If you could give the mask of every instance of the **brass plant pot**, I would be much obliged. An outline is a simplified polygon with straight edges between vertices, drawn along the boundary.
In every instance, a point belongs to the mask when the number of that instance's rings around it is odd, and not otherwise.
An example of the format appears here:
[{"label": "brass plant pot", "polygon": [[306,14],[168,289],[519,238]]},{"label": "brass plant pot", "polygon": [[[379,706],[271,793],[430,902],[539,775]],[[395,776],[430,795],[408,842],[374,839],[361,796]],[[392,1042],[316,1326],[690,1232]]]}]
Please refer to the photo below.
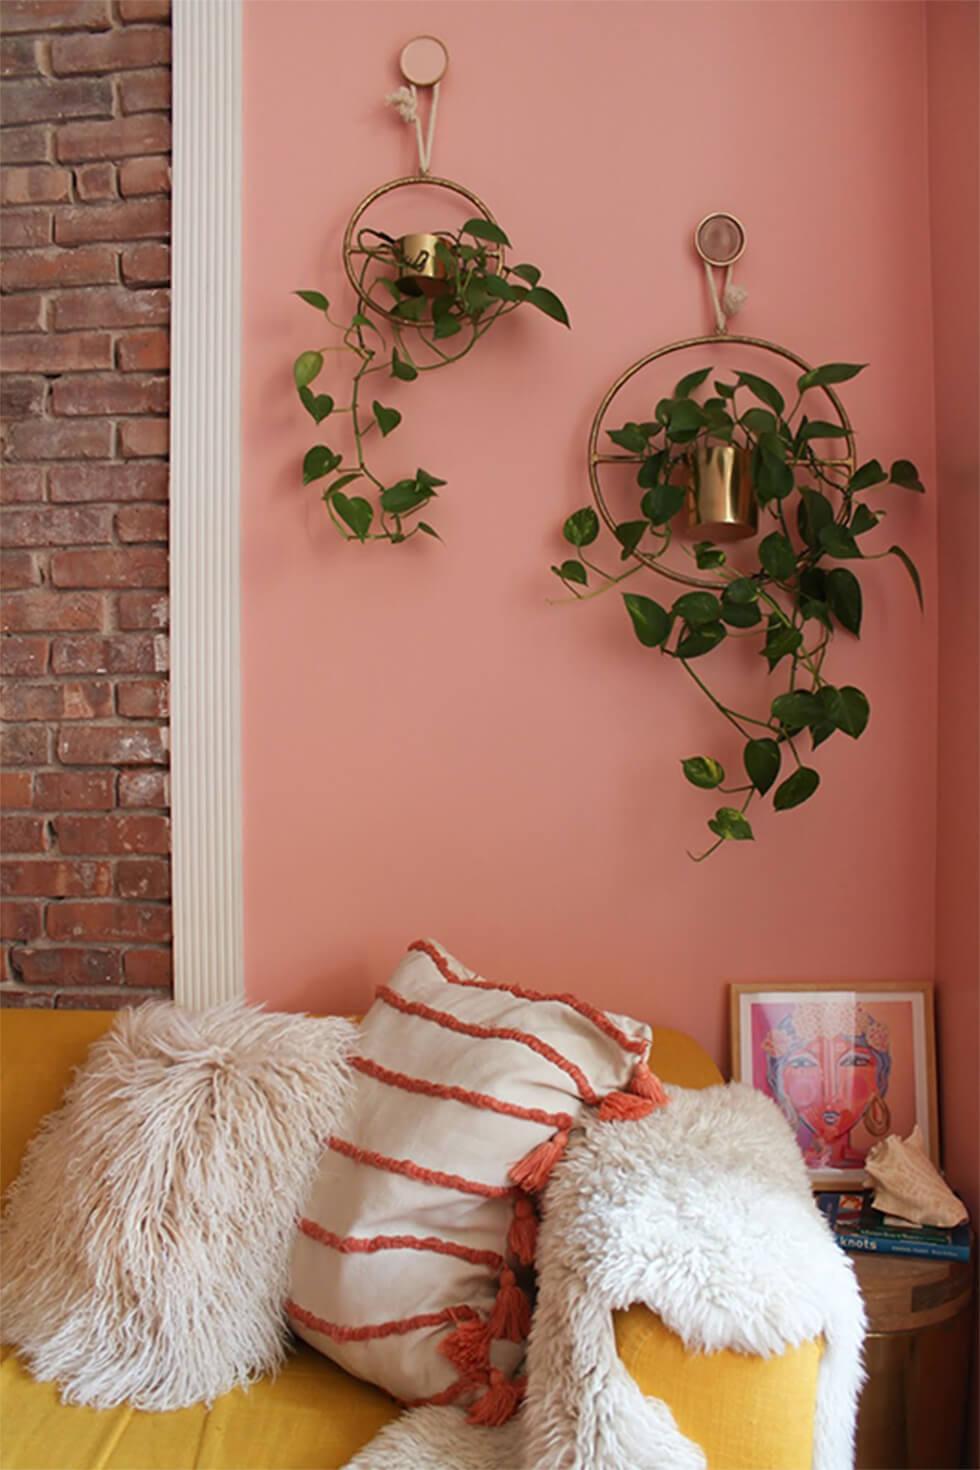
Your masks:
[{"label": "brass plant pot", "polygon": [[415,233],[400,237],[397,243],[397,254],[399,265],[398,284],[412,294],[421,294],[429,298],[445,295],[450,289],[445,261],[438,256],[437,247],[444,237],[434,233]]},{"label": "brass plant pot", "polygon": [[709,539],[721,541],[732,541],[753,536],[757,529],[757,506],[752,481],[750,451],[725,444],[698,444],[690,457],[687,490],[688,525]]}]

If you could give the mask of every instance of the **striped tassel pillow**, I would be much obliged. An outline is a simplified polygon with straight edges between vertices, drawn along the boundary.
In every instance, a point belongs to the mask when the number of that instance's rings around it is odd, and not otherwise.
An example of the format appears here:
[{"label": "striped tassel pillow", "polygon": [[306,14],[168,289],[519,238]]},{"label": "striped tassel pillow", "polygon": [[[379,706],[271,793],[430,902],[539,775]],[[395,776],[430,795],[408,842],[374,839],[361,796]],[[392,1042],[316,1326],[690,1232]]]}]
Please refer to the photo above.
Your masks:
[{"label": "striped tassel pillow", "polygon": [[345,1130],[329,1138],[294,1244],[288,1312],[297,1334],[353,1374],[376,1384],[406,1403],[461,1403],[474,1424],[501,1424],[515,1411],[524,1390],[520,1370],[528,1328],[537,1216],[535,1200],[587,1107],[612,1120],[642,1116],[667,1098],[645,1064],[652,1036],[648,1026],[599,1011],[569,995],[554,996],[480,978],[431,941],[413,945],[389,984],[381,988],[362,1025],[357,1087]]}]

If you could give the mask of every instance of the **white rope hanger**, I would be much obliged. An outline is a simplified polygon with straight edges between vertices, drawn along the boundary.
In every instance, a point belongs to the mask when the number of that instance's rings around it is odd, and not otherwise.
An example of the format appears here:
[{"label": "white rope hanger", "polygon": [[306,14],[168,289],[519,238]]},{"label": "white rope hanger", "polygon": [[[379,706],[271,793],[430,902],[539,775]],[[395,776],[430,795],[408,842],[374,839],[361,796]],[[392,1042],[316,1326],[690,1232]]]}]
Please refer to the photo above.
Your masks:
[{"label": "white rope hanger", "polygon": [[[420,176],[427,176],[430,170],[439,98],[440,84],[448,65],[448,52],[443,42],[432,36],[419,36],[408,42],[402,49],[399,62],[406,84],[386,96],[385,101],[396,108],[404,121],[415,128]],[[429,89],[431,93],[427,126],[424,130],[420,114],[419,88]]]}]

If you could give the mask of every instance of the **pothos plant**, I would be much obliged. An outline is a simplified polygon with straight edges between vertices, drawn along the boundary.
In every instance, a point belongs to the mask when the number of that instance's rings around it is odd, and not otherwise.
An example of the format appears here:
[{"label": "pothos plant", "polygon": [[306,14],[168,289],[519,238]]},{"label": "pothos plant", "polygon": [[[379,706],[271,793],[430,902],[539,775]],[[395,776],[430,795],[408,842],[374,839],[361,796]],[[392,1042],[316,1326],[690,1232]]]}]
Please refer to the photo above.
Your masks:
[{"label": "pothos plant", "polygon": [[[322,292],[304,289],[294,294],[321,313],[334,336],[328,344],[302,352],[293,363],[293,377],[301,403],[316,425],[349,414],[353,448],[346,453],[320,441],[307,450],[301,467],[304,485],[327,479],[321,497],[336,528],[346,540],[404,542],[419,534],[438,537],[436,530],[418,515],[447,482],[422,468],[388,483],[372,467],[369,458],[370,434],[385,439],[401,425],[402,413],[370,392],[369,378],[378,374],[405,383],[463,358],[498,320],[526,304],[568,327],[568,314],[558,295],[540,284],[541,270],[531,263],[505,264],[500,251],[510,243],[502,228],[482,217],[467,220],[455,234],[443,234],[435,249],[441,273],[435,295],[426,295],[411,275],[397,273],[408,263],[399,257],[399,242],[375,233],[379,245],[361,251],[360,304],[348,322],[336,321]],[[314,390],[328,355],[337,354],[348,400],[339,405],[332,393]],[[395,302],[385,317],[388,333],[360,307],[376,286],[387,290]],[[407,345],[403,328],[413,323],[415,352]],[[370,271],[377,277],[367,286]]]},{"label": "pothos plant", "polygon": [[[699,402],[695,395],[712,373],[710,366],[688,374],[657,404],[653,419],[607,431],[612,442],[637,461],[638,514],[615,525],[613,534],[628,568],[615,573],[604,570],[585,553],[600,535],[600,520],[593,507],[580,508],[565,521],[563,533],[575,554],[551,570],[580,599],[603,593],[645,570],[655,571],[674,539],[673,522],[685,503],[692,458],[699,444],[728,444],[746,450],[763,524],[753,566],[734,568],[724,547],[707,540],[681,546],[712,585],[685,591],[668,604],[633,590],[622,595],[633,631],[641,645],[677,662],[741,738],[744,778],[731,778],[715,756],[696,754],[681,761],[685,778],[696,787],[729,795],[734,802],[719,806],[707,824],[715,840],[694,860],[701,861],[725,842],[751,840],[754,835],[747,813],[753,802],[769,796],[776,811],[790,810],[813,797],[821,780],[808,755],[838,732],[856,740],[865,732],[871,711],[866,693],[852,685],[836,686],[825,673],[825,660],[835,632],[860,636],[863,604],[857,565],[886,557],[897,557],[909,574],[921,607],[921,582],[913,561],[899,545],[865,553],[861,542],[886,513],[867,504],[865,493],[885,484],[920,493],[924,490],[914,463],[898,459],[888,471],[874,458],[841,477],[815,447],[821,441],[850,436],[842,425],[807,416],[809,391],[853,379],[864,365],[832,363],[804,372],[797,380],[795,402],[788,408],[778,387],[749,371],[714,381],[712,393]],[[735,709],[710,687],[703,660],[732,638],[756,639],[771,674],[778,672],[781,685],[763,716]]]}]

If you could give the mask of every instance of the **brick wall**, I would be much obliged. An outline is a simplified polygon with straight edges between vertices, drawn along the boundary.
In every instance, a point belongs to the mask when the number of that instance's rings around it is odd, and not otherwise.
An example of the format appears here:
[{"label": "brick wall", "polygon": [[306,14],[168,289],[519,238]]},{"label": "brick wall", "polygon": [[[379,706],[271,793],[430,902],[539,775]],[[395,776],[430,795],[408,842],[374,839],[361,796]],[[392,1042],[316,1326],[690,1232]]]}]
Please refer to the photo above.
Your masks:
[{"label": "brick wall", "polygon": [[167,580],[170,59],[169,0],[4,0],[0,7],[0,114],[2,450],[2,852],[3,1004],[110,1007],[169,990],[171,982],[167,765]]}]

